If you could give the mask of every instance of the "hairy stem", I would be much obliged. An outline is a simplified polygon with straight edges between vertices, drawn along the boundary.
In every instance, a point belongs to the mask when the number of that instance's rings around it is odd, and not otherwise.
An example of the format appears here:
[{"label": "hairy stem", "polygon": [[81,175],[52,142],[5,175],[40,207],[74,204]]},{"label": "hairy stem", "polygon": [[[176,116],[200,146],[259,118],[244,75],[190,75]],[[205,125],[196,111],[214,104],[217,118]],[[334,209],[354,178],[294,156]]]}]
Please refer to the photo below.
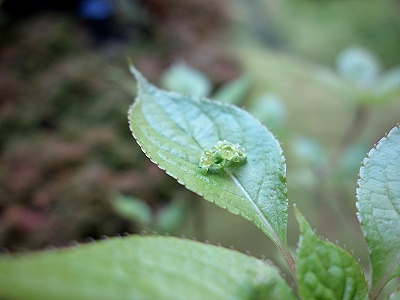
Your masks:
[{"label": "hairy stem", "polygon": [[297,285],[297,280],[295,272],[295,262],[292,256],[287,247],[281,247],[278,245],[279,250],[285,262],[288,267],[291,274],[293,278]]}]

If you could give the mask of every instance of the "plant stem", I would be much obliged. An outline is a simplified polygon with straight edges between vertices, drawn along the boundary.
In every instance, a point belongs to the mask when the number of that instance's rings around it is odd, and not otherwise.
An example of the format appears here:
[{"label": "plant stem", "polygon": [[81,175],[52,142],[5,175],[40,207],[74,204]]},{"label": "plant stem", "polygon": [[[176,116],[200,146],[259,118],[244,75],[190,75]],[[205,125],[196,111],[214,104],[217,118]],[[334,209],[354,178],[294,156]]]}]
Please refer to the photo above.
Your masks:
[{"label": "plant stem", "polygon": [[283,247],[282,245],[277,245],[283,258],[284,259],[289,270],[297,286],[297,280],[295,272],[295,262],[292,256],[287,247]]}]

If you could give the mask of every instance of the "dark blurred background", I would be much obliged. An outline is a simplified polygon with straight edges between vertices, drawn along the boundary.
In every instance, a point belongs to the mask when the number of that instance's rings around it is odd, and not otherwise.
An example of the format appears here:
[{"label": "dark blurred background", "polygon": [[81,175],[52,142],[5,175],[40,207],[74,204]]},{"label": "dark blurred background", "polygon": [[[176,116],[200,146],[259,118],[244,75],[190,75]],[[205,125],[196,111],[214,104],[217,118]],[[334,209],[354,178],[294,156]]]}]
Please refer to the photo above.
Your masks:
[{"label": "dark blurred background", "polygon": [[[396,86],[396,71],[400,63],[400,1],[363,0],[186,0],[32,1],[4,0],[0,4],[0,246],[12,251],[43,248],[49,245],[66,246],[73,240],[80,242],[118,234],[157,230],[222,244],[277,260],[273,244],[250,223],[207,202],[187,191],[148,160],[136,144],[129,131],[126,114],[135,94],[135,83],[128,71],[127,57],[131,58],[135,66],[153,83],[161,86],[162,78],[175,62],[184,62],[210,79],[212,93],[241,75],[249,75],[251,82],[237,105],[249,109],[265,102],[265,121],[281,142],[287,161],[289,204],[296,203],[319,233],[354,250],[367,267],[366,251],[355,214],[355,192],[358,168],[367,151],[400,120],[400,94]],[[338,54],[354,45],[368,52],[367,62],[376,58],[379,74],[390,73],[393,82],[390,96],[377,96],[367,88],[355,88],[338,76]],[[290,208],[289,219],[289,243],[294,247],[298,238],[298,230]],[[379,100],[365,101],[371,94]]]}]

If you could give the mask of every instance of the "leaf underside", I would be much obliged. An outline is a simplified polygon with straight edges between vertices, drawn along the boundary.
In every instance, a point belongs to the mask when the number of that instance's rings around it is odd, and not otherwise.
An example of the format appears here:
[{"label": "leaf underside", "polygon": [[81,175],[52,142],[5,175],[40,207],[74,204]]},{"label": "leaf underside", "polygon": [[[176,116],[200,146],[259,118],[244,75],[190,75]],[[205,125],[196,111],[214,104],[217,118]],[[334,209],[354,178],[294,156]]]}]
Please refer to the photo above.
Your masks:
[{"label": "leaf underside", "polygon": [[335,299],[339,300],[350,299],[366,299],[368,291],[365,279],[360,267],[351,255],[346,251],[336,245],[318,238],[307,222],[295,207],[295,214],[300,226],[301,232],[296,264],[296,274],[298,282],[298,293],[304,299]]},{"label": "leaf underside", "polygon": [[383,138],[379,142],[368,154],[364,160],[360,169],[357,192],[357,200],[358,216],[364,236],[365,236],[370,255],[370,261],[372,272],[372,285],[371,290],[379,291],[390,279],[400,275],[400,127],[395,127]]},{"label": "leaf underside", "polygon": [[120,238],[112,238],[108,240],[77,246],[73,248],[54,251],[49,250],[31,254],[0,257],[0,298],[15,299],[180,299],[256,299],[261,296],[271,299],[295,299],[290,288],[280,276],[277,268],[257,259],[232,250],[183,239],[159,236],[131,236]]},{"label": "leaf underside", "polygon": [[[133,66],[131,70],[136,77],[138,88],[138,96],[129,111],[129,118],[131,131],[144,152],[155,163],[187,188],[233,213],[238,214],[251,221],[267,235],[281,248],[286,248],[287,201],[286,192],[285,166],[281,148],[278,142],[268,130],[257,120],[249,114],[235,106],[205,99],[190,98],[180,94],[161,90],[150,84]],[[202,174],[199,165],[199,159],[204,149],[209,149],[223,139],[245,148],[247,156],[246,163],[240,165],[232,170],[224,170]]]}]

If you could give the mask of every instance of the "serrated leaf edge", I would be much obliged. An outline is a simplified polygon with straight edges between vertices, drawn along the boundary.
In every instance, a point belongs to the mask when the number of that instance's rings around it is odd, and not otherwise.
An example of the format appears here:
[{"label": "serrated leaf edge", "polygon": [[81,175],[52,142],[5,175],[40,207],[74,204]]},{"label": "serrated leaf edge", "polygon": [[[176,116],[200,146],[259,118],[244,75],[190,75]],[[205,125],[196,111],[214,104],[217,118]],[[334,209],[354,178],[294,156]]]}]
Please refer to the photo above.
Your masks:
[{"label": "serrated leaf edge", "polygon": [[[371,299],[375,299],[386,284],[387,280],[390,276],[393,270],[397,265],[400,261],[400,253],[395,260],[390,264],[386,270],[385,275],[381,279],[376,285],[374,289],[369,292]],[[394,127],[388,132],[370,149],[363,160],[362,159],[360,170],[365,167],[365,160],[370,159],[372,151],[379,151],[379,147],[381,143],[389,139],[393,131],[400,129],[400,123],[397,123],[395,127]],[[357,209],[356,214],[360,224],[361,229],[362,228],[363,220],[359,210],[359,194],[358,192],[360,188],[360,185],[361,176],[359,172],[358,176],[356,192],[356,198],[357,200],[355,204]],[[363,235],[366,240],[368,234],[364,234],[364,231],[362,230]],[[369,247],[367,247],[370,255],[371,253]]]},{"label": "serrated leaf edge", "polygon": [[[255,210],[257,214],[270,233],[270,237],[279,249],[293,276],[295,278],[294,260],[287,247],[286,240],[281,240],[273,229],[271,225],[253,200],[234,175],[229,170],[224,170],[242,192],[247,200]],[[151,161],[167,174],[173,178],[179,183],[189,190],[203,197],[208,201],[216,204],[215,200],[204,196],[204,194],[194,189],[188,187],[185,182],[184,182],[176,176],[172,174],[156,162],[147,152],[142,145],[137,139],[131,125],[130,116],[130,112],[135,104],[139,101],[139,96],[136,96],[133,104],[128,108],[128,123],[133,136],[143,152]],[[132,65],[129,66],[131,72],[137,80],[137,83],[140,84],[140,80],[142,80],[154,89],[158,89],[157,87],[149,83],[147,79]],[[215,100],[212,101],[207,98],[201,98],[191,97],[201,101],[220,104],[218,105],[229,107],[236,110],[240,109],[237,106],[230,103],[226,103]],[[243,214],[242,211],[236,212],[229,209],[229,206],[225,206],[217,205],[224,209],[227,209],[230,213],[237,214],[250,221],[254,221],[254,219]],[[172,95],[182,95],[176,92],[163,90],[163,91]],[[280,150],[280,156],[283,163],[285,162],[281,147]],[[255,118],[260,125],[267,129],[259,120]],[[283,174],[286,179],[286,167]],[[243,112],[251,116],[247,111],[241,110]],[[142,88],[138,88],[138,92],[144,89]],[[285,186],[285,194],[287,191],[287,186]],[[275,137],[274,138],[275,142],[279,144]],[[261,226],[256,226],[260,229],[261,229]],[[287,217],[287,209],[285,213]],[[286,206],[287,204],[287,198],[286,200]]]}]

